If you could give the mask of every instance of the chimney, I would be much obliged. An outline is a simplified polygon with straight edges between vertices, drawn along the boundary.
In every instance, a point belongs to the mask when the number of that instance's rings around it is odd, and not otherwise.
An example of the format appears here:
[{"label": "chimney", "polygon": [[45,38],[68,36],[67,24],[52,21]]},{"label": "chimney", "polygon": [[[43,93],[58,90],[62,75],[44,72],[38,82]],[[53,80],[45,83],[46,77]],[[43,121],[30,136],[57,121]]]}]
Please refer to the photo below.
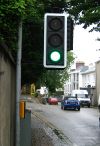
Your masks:
[{"label": "chimney", "polygon": [[76,69],[83,67],[85,64],[83,61],[80,61],[76,62]]}]

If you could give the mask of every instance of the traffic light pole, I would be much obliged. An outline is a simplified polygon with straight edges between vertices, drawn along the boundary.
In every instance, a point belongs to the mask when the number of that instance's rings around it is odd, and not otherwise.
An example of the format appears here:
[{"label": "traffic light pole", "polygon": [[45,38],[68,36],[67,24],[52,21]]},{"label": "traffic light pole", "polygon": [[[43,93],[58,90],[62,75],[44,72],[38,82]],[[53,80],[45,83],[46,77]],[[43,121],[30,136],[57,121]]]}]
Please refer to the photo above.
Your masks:
[{"label": "traffic light pole", "polygon": [[17,64],[16,79],[16,146],[20,146],[20,119],[19,110],[19,106],[21,94],[21,64],[22,50],[22,22],[21,20],[19,24],[18,37],[18,45],[17,60]]}]

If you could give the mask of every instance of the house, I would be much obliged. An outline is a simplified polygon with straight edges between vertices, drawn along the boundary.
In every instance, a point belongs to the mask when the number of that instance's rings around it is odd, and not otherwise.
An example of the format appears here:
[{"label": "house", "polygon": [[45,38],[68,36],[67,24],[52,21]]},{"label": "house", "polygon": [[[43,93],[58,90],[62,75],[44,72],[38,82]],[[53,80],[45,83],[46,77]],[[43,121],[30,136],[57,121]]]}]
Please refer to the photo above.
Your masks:
[{"label": "house", "polygon": [[84,62],[78,61],[80,62],[76,62],[76,64],[75,68],[70,70],[69,75],[69,80],[67,81],[66,82],[64,86],[64,94],[71,94],[71,91],[76,89],[80,89],[80,87],[82,83],[81,79],[82,80],[80,73],[81,69],[83,69],[84,65]]},{"label": "house", "polygon": [[89,66],[85,66],[84,62],[78,61],[80,62],[76,62],[76,66],[75,68],[70,70],[69,75],[69,80],[67,81],[66,82],[64,86],[64,94],[66,95],[71,94],[72,90],[80,89],[84,89],[88,90],[88,92],[90,96],[92,101],[92,105],[95,105],[96,103],[95,99],[96,97],[96,92],[95,88],[96,82],[96,77],[95,64],[90,64]]},{"label": "house", "polygon": [[83,68],[80,72],[80,73],[82,77],[82,85],[80,86],[84,87],[88,87],[89,84],[91,87],[95,87],[96,75],[95,69],[95,65],[91,64],[87,67],[83,67]]}]

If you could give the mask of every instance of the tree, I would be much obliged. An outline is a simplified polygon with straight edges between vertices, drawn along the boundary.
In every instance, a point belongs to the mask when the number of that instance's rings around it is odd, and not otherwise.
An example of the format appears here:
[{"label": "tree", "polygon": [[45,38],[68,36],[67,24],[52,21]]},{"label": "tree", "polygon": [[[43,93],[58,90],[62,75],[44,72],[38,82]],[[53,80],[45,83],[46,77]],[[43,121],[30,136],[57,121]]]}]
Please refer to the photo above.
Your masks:
[{"label": "tree", "polygon": [[17,41],[17,35],[18,27],[20,19],[27,20],[27,22],[31,20],[31,21],[35,21],[34,20],[39,22],[43,21],[43,17],[45,12],[49,11],[52,7],[54,4],[54,7],[59,6],[60,6],[61,9],[64,5],[65,0],[59,1],[61,0],[53,0],[51,3],[51,0],[33,0],[8,0],[10,1],[5,0],[1,0],[0,3],[0,42],[3,41],[4,41],[10,50],[11,51],[15,50],[18,48],[16,47]]},{"label": "tree", "polygon": [[49,91],[51,92],[55,92],[57,88],[63,88],[63,86],[66,80],[69,78],[68,71],[70,67],[74,60],[73,53],[72,52],[68,52],[67,59],[67,67],[63,70],[53,70],[55,69],[51,70],[46,70],[46,68],[42,75],[39,81],[39,85],[48,87]]},{"label": "tree", "polygon": [[20,20],[23,20],[24,23],[27,19],[27,21],[33,18],[33,22],[35,19],[35,21],[39,21],[41,17],[41,13],[37,13],[37,7],[35,7],[36,3],[36,0],[32,1],[34,0],[11,0],[7,1],[5,0],[1,0],[0,3],[0,42],[2,41],[6,43],[6,44],[12,53],[12,50],[17,50],[17,39],[18,33],[17,35],[18,29],[18,27]]},{"label": "tree", "polygon": [[47,12],[61,12],[65,6],[66,2],[66,0],[41,0],[28,0],[11,0],[7,1],[3,0],[1,1],[0,2],[0,43],[2,43],[2,41],[7,45],[9,49],[12,53],[16,61],[17,44],[18,28],[19,23],[22,18],[23,22],[23,36],[22,63],[22,84],[26,83],[30,83],[32,82],[36,83],[42,76],[43,72],[45,73],[45,69],[43,67],[43,21],[44,13]]},{"label": "tree", "polygon": [[67,3],[66,4],[66,11],[68,11],[68,13],[72,15],[76,21],[77,24],[84,24],[84,26],[82,27],[86,28],[91,25],[94,24],[95,24],[95,27],[94,27],[90,30],[93,31],[91,30],[100,31],[100,1],[98,0],[71,0]]},{"label": "tree", "polygon": [[[42,48],[39,44],[43,43],[41,38],[41,43],[36,41],[36,37],[38,38],[39,34],[41,37],[41,23],[43,20],[43,16],[41,16],[41,13],[38,13],[36,5],[36,0],[32,1],[34,0],[26,1],[28,0],[12,0],[5,2],[7,1],[3,0],[1,1],[0,2],[0,43],[5,43],[8,47],[10,51],[13,55],[16,62],[17,47],[18,33],[18,26],[21,19],[23,22],[23,44],[22,49],[23,47],[23,52],[22,72],[23,76],[22,77],[22,85],[24,81],[25,82],[29,82],[33,79],[34,81],[34,78],[33,78],[31,79],[32,76],[35,77],[35,80],[36,81],[38,74],[39,76],[39,70],[41,73],[40,61],[42,57],[42,53],[41,52]],[[32,28],[31,29],[28,33],[28,31],[25,31],[27,33],[24,33],[24,30],[26,30],[26,26],[27,28],[27,30],[29,29],[29,25],[31,26],[32,23],[33,25],[34,26],[35,24],[35,27],[30,27]],[[29,35],[29,34],[33,28],[37,29],[34,34]],[[34,45],[33,42],[37,42],[37,44],[39,45]],[[36,56],[38,56],[38,61],[37,59],[35,60]],[[34,64],[39,64],[39,66],[35,67],[37,66]],[[29,36],[30,37],[30,41],[26,41],[29,40]],[[36,63],[32,64],[32,61]],[[31,73],[32,71],[33,68],[33,74]],[[36,27],[38,25],[40,27]],[[39,50],[40,48],[40,51],[36,51]],[[35,50],[33,49],[34,47],[35,49]],[[37,53],[39,55],[36,55]],[[39,41],[39,39],[37,40]],[[31,21],[31,24],[30,23]],[[38,37],[37,35],[38,34]],[[37,63],[36,61],[37,60]]]}]

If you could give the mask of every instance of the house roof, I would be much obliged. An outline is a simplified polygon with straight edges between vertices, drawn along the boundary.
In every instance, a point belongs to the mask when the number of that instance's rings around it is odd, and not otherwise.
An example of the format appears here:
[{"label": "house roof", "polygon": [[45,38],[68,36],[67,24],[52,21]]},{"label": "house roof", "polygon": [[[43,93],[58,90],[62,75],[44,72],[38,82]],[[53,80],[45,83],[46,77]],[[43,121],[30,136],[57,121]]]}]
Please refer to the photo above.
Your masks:
[{"label": "house roof", "polygon": [[80,72],[85,72],[90,68],[88,66],[84,66],[83,69],[82,67]]},{"label": "house roof", "polygon": [[88,67],[87,65],[87,68],[83,68],[80,72],[82,73],[80,74],[87,74],[88,73],[95,72],[95,67],[94,66],[92,67]]}]

